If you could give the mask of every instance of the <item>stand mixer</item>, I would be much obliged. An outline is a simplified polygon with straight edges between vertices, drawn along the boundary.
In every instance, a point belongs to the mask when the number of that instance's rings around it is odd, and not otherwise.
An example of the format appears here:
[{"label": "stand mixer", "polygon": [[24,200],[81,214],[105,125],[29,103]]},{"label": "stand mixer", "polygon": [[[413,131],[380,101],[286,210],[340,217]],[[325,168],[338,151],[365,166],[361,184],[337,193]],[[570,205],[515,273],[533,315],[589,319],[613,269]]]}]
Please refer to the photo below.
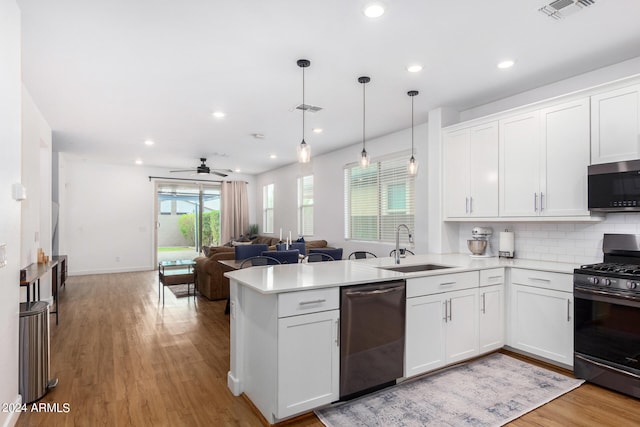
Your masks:
[{"label": "stand mixer", "polygon": [[480,258],[491,257],[491,254],[489,242],[490,237],[493,233],[493,229],[486,227],[474,227],[472,230],[472,239],[467,241],[467,246],[471,253],[471,258]]}]

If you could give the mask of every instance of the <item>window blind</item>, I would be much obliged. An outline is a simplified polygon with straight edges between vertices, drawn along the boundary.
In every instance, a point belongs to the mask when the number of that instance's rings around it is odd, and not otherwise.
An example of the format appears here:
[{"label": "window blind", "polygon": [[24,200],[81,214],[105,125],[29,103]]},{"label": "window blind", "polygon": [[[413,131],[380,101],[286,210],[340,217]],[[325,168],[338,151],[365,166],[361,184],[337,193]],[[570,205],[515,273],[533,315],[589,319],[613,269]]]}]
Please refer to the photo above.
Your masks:
[{"label": "window blind", "polygon": [[268,184],[263,187],[263,233],[273,233],[274,215],[274,184]]},{"label": "window blind", "polygon": [[313,197],[314,183],[313,175],[298,178],[298,234],[304,236],[312,236],[314,233],[314,201]]},{"label": "window blind", "polygon": [[415,189],[415,178],[408,174],[407,169],[408,154],[400,153],[371,163],[368,168],[361,168],[359,164],[354,163],[345,166],[344,171],[345,204],[344,208],[345,216],[345,239],[372,241],[395,241],[395,231],[399,224],[405,224],[412,230],[414,229]]}]

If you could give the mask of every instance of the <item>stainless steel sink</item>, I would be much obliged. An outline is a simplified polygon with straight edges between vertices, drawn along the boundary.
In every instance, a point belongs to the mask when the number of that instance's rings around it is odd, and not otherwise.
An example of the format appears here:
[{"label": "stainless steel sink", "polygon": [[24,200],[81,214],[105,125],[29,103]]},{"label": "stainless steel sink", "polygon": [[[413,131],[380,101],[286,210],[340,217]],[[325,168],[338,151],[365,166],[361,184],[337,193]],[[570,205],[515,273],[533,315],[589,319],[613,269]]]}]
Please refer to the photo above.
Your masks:
[{"label": "stainless steel sink", "polygon": [[449,266],[434,264],[421,264],[419,265],[393,266],[391,267],[380,267],[380,268],[393,271],[404,273],[408,273],[415,272],[437,270],[442,269],[453,268]]}]

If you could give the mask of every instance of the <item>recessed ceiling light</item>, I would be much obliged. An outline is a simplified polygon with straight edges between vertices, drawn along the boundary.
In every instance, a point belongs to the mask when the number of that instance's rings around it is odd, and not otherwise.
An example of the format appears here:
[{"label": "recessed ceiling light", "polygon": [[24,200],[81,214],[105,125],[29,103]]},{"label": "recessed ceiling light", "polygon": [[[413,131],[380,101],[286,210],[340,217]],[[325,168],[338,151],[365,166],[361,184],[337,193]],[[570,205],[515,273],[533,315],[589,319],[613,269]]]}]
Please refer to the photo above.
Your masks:
[{"label": "recessed ceiling light", "polygon": [[212,114],[212,115],[217,118],[223,118],[227,115],[223,112],[221,111],[217,111]]},{"label": "recessed ceiling light", "polygon": [[271,154],[270,157],[272,159],[276,159],[277,157],[277,155],[273,154]]},{"label": "recessed ceiling light", "polygon": [[498,68],[503,69],[507,69],[512,67],[515,63],[513,60],[506,60],[499,62],[497,65]]},{"label": "recessed ceiling light", "polygon": [[423,66],[421,65],[415,64],[413,65],[409,65],[407,68],[408,71],[414,73],[421,71],[423,68]]},{"label": "recessed ceiling light", "polygon": [[144,141],[145,145],[150,146],[154,145],[154,141],[153,141],[149,139],[148,139]]},{"label": "recessed ceiling light", "polygon": [[137,165],[141,165],[143,164],[142,160],[138,159],[135,161],[136,166]]},{"label": "recessed ceiling light", "polygon": [[377,18],[383,15],[385,11],[384,7],[382,4],[378,3],[373,3],[366,6],[365,7],[363,11],[364,15],[370,18]]},{"label": "recessed ceiling light", "polygon": [[314,128],[311,130],[315,133],[322,133],[323,131],[323,129],[321,128]]},{"label": "recessed ceiling light", "polygon": [[236,174],[237,173],[241,172],[241,169],[237,168],[235,170]]}]

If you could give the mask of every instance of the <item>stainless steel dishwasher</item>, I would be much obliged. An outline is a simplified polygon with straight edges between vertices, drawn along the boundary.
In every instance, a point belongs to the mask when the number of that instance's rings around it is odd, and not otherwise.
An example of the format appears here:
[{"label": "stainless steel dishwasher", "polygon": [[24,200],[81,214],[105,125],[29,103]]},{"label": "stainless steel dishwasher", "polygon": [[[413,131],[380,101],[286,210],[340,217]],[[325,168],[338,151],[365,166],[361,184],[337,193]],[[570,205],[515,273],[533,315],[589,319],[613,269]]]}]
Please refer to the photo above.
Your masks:
[{"label": "stainless steel dishwasher", "polygon": [[397,378],[403,377],[406,296],[404,280],[344,287],[341,289],[340,360],[340,400],[346,400],[395,383]]}]

